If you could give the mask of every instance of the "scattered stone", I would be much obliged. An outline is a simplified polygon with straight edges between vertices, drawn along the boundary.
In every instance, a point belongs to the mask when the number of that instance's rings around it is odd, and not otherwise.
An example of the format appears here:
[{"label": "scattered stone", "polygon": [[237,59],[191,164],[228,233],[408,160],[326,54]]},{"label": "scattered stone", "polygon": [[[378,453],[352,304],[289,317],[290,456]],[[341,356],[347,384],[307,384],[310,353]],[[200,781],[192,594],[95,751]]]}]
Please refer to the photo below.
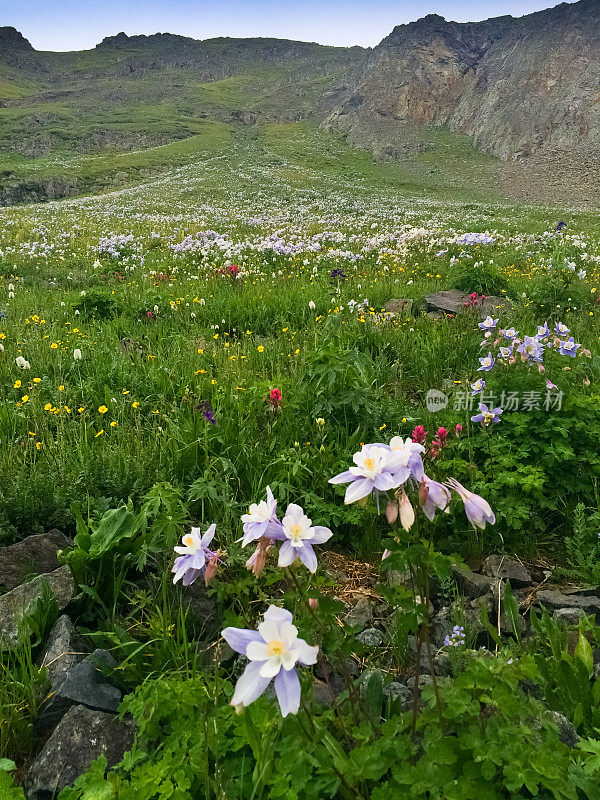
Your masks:
[{"label": "scattered stone", "polygon": [[440,291],[425,297],[428,312],[443,312],[447,314],[454,314],[463,313],[468,310],[472,310],[477,312],[484,316],[502,306],[507,306],[507,299],[499,296],[486,296],[484,303],[479,303],[474,307],[468,305],[469,301],[469,294],[455,289]]},{"label": "scattered stone", "polygon": [[553,617],[557,620],[565,622],[569,626],[577,624],[579,620],[585,613],[583,609],[579,607],[569,607],[565,608],[558,608],[553,613]]},{"label": "scattered stone", "polygon": [[383,638],[382,632],[375,628],[367,628],[357,635],[356,638],[360,643],[367,647],[375,647],[381,645]]},{"label": "scattered stone", "polygon": [[53,685],[63,681],[68,671],[85,657],[88,653],[89,649],[83,639],[77,632],[75,627],[67,615],[61,615],[48,635],[44,652],[38,660],[39,665],[45,667],[48,677]]},{"label": "scattered stone", "polygon": [[51,800],[65,787],[71,785],[79,776],[85,772],[92,762],[101,755],[105,755],[109,767],[116,765],[122,758],[125,752],[131,748],[134,739],[135,725],[132,721],[123,721],[114,715],[76,705],[67,712],[58,725],[29,769],[25,781],[25,790],[29,800]]},{"label": "scattered stone", "polygon": [[402,683],[395,681],[393,681],[388,684],[383,684],[383,691],[384,697],[394,700],[400,698],[404,709],[409,707],[413,700],[413,693],[408,687]]},{"label": "scattered stone", "polygon": [[199,579],[187,587],[182,587],[184,606],[187,606],[187,614],[192,623],[199,638],[213,639],[220,621],[220,616],[216,599],[208,596],[206,587],[203,580]]},{"label": "scattered stone", "polygon": [[59,530],[53,529],[46,533],[29,536],[19,542],[0,549],[0,586],[8,590],[13,589],[32,577],[58,569],[60,565],[57,558],[57,551],[72,545],[72,541]]},{"label": "scattered stone", "polygon": [[[418,685],[419,690],[425,686],[433,684],[433,678],[431,674],[420,674],[419,678]],[[406,684],[412,694],[414,694],[415,684],[415,677],[411,676],[406,680]]]},{"label": "scattered stone", "polygon": [[12,649],[18,644],[18,627],[27,610],[36,599],[43,596],[45,583],[57,601],[59,611],[63,610],[73,597],[75,589],[69,566],[64,566],[53,571],[39,576],[23,584],[0,596],[0,649]]},{"label": "scattered stone", "polygon": [[385,311],[393,314],[396,316],[409,316],[412,310],[413,300],[411,299],[390,299],[385,306]]},{"label": "scattered stone", "polygon": [[332,686],[321,680],[315,678],[313,685],[313,698],[316,704],[323,707],[331,707],[333,704],[336,696]]},{"label": "scattered stone", "polygon": [[477,574],[472,571],[464,564],[457,564],[452,567],[454,576],[460,590],[468,597],[472,599],[479,597],[488,593],[493,583],[489,576]]},{"label": "scattered stone", "polygon": [[531,584],[532,580],[531,576],[527,570],[520,562],[502,555],[490,555],[484,561],[482,567],[482,572],[486,575],[497,579],[499,578],[509,580],[512,588],[519,588],[527,586]]},{"label": "scattered stone", "polygon": [[97,710],[115,713],[118,709],[121,698],[121,692],[109,682],[108,678],[97,667],[107,666],[112,668],[117,664],[107,650],[95,650],[94,652],[73,665],[61,679],[56,679],[52,681],[50,694],[36,721],[36,726],[41,732],[56,725],[73,705],[82,705]]},{"label": "scattered stone", "polygon": [[370,600],[365,597],[361,597],[349,612],[346,618],[346,624],[353,626],[359,625],[363,626],[370,622],[373,617],[373,606]]},{"label": "scattered stone", "polygon": [[578,608],[582,610],[587,614],[600,614],[600,597],[596,596],[586,596],[578,594],[565,594],[558,591],[550,590],[540,590],[537,594],[537,599],[540,604],[552,610],[568,608]]},{"label": "scattered stone", "polygon": [[550,716],[552,717],[558,728],[559,739],[562,743],[571,748],[576,746],[580,739],[575,727],[563,714],[555,711],[549,711]]}]

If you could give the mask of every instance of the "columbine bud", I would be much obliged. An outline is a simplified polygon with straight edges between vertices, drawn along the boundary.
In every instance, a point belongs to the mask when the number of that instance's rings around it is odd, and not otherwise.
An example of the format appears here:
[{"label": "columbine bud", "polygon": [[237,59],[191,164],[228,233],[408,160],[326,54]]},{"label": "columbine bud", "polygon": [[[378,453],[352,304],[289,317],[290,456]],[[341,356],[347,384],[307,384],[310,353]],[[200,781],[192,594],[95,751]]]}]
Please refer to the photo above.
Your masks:
[{"label": "columbine bud", "polygon": [[429,493],[429,488],[427,484],[422,480],[419,486],[419,505],[424,506],[427,500]]},{"label": "columbine bud", "polygon": [[318,608],[319,603],[317,598],[309,598],[308,602],[310,609],[314,609]]},{"label": "columbine bud", "polygon": [[415,514],[412,506],[404,490],[403,489],[399,502],[399,512],[401,524],[405,531],[409,531],[415,520]]},{"label": "columbine bud", "polygon": [[396,521],[398,517],[398,503],[394,500],[388,502],[386,509],[386,514],[387,520],[390,525]]}]

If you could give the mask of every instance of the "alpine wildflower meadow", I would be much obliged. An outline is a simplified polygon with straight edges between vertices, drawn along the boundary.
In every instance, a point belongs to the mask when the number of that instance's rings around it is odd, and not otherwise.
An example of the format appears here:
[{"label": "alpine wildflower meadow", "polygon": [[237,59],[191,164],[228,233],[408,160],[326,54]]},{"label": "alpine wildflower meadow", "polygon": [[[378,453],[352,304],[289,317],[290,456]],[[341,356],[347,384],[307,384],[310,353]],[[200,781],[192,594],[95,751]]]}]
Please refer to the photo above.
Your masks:
[{"label": "alpine wildflower meadow", "polygon": [[[439,196],[387,180],[384,168],[358,165],[353,172],[299,162],[287,154],[245,144],[105,194],[0,209],[0,795],[71,800],[247,800],[549,798],[600,798],[600,391],[600,228],[593,212]],[[58,740],[70,765],[49,785]],[[74,731],[86,741],[85,761],[75,760]]]}]

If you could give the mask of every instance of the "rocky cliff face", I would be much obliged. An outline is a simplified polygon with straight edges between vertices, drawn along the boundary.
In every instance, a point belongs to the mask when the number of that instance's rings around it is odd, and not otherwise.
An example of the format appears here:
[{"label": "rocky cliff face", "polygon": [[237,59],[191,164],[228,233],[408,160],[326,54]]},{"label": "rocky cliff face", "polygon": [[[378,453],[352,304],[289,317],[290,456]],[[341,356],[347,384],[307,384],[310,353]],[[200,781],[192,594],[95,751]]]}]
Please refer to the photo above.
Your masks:
[{"label": "rocky cliff face", "polygon": [[519,18],[502,17],[478,23],[450,23],[433,14],[413,23],[396,27],[357,67],[345,90],[330,102],[329,126],[346,133],[352,143],[385,151],[406,138],[407,130],[414,126],[446,125],[454,131],[471,136],[480,148],[505,160],[556,150],[600,157],[600,0],[583,0]]}]

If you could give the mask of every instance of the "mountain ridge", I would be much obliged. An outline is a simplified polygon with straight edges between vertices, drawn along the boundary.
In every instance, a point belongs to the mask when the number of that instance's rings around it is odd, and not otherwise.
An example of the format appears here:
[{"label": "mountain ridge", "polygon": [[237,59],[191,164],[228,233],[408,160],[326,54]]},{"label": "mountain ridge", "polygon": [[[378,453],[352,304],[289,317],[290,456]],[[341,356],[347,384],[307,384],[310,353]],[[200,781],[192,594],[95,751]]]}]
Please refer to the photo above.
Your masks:
[{"label": "mountain ridge", "polygon": [[13,27],[0,27],[0,159],[5,162],[13,182],[29,164],[84,154],[137,151],[202,135],[207,122],[248,127],[309,120],[346,139],[352,146],[372,151],[377,159],[403,161],[425,158],[432,144],[426,131],[444,128],[459,137],[468,137],[480,151],[506,163],[506,175],[520,173],[509,164],[522,164],[542,184],[552,185],[565,172],[577,173],[578,192],[584,195],[600,186],[600,0],[581,0],[519,17],[502,16],[476,22],[453,22],[435,14],[395,27],[375,48],[340,47],[265,37],[196,39],[178,34],[127,35],[123,32],[105,38],[90,50],[55,53],[35,50],[22,34]]}]

